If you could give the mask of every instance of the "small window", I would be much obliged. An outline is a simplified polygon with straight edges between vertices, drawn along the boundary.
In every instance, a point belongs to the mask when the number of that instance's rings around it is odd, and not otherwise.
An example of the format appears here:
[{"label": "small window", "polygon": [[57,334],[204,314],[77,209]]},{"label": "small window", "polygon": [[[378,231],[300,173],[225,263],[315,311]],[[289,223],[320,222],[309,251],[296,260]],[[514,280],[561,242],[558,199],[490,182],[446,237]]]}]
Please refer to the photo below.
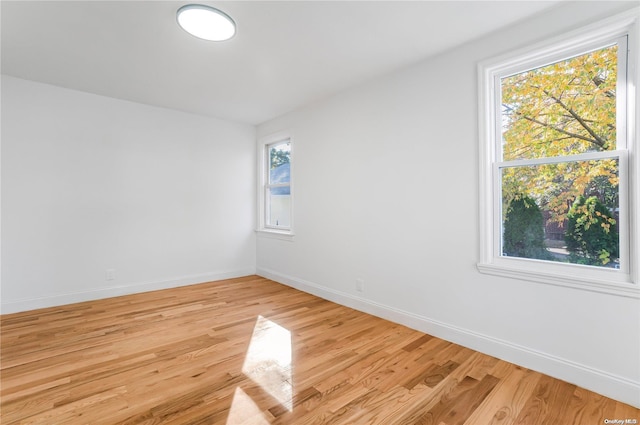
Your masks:
[{"label": "small window", "polygon": [[290,136],[281,134],[267,137],[260,141],[258,145],[259,164],[258,225],[258,230],[264,234],[280,237],[289,237],[293,235],[292,166],[292,140]]},{"label": "small window", "polygon": [[631,25],[618,29],[604,28],[600,37],[591,33],[489,65],[481,65],[481,152],[485,161],[481,168],[481,271],[562,284],[579,285],[634,282],[631,250],[637,247],[629,205],[633,203],[628,163],[634,135],[627,125],[635,106],[635,98],[627,95],[633,78],[628,75]]},{"label": "small window", "polygon": [[272,144],[266,145],[267,153],[266,157],[267,163],[267,167],[265,191],[265,227],[280,229],[291,229],[291,145],[290,140],[288,140]]}]

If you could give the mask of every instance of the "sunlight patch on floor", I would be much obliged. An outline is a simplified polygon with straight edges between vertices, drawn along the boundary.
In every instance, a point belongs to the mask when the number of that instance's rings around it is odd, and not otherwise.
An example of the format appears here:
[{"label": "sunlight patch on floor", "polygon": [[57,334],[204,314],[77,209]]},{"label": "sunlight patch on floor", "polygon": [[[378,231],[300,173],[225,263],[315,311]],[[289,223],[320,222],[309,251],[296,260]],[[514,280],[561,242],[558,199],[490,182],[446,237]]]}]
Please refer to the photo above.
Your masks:
[{"label": "sunlight patch on floor", "polygon": [[289,411],[293,409],[292,402],[293,389],[292,378],[292,351],[291,332],[281,326],[262,316],[258,316],[242,370],[245,375],[251,379]]},{"label": "sunlight patch on floor", "polygon": [[226,424],[231,425],[249,424],[254,425],[267,425],[270,423],[260,409],[251,398],[238,386],[235,391]]}]

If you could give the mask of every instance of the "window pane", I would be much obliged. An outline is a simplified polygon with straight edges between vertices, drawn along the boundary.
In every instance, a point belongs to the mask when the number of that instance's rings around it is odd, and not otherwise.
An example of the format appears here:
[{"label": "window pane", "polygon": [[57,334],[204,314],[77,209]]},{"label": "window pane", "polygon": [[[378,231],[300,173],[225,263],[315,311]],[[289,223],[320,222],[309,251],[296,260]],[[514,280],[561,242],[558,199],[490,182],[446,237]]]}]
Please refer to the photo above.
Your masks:
[{"label": "window pane", "polygon": [[267,196],[266,226],[289,228],[291,219],[290,220],[291,208],[290,202],[291,198],[290,193],[290,188],[288,187],[279,187],[267,189],[266,198]]},{"label": "window pane", "polygon": [[619,213],[618,158],[584,161],[574,161],[550,164],[501,168],[502,198],[502,255],[507,256],[619,268],[619,240],[618,219]]},{"label": "window pane", "polygon": [[502,152],[504,161],[561,156],[616,149],[616,116],[617,44],[609,47],[501,79]]},{"label": "window pane", "polygon": [[290,161],[291,145],[288,141],[268,146],[269,176],[269,184],[290,183]]}]

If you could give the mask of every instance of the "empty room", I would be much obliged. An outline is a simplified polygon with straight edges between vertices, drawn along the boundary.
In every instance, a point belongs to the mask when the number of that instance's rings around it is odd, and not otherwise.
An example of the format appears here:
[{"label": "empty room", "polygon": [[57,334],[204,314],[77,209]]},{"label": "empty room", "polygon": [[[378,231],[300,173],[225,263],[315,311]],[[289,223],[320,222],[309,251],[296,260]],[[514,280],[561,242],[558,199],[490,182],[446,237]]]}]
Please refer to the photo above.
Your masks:
[{"label": "empty room", "polygon": [[0,1],[1,58],[0,415],[1,424],[249,424],[432,425],[515,424],[638,424],[640,420],[640,98],[640,3],[629,1],[10,1]]}]

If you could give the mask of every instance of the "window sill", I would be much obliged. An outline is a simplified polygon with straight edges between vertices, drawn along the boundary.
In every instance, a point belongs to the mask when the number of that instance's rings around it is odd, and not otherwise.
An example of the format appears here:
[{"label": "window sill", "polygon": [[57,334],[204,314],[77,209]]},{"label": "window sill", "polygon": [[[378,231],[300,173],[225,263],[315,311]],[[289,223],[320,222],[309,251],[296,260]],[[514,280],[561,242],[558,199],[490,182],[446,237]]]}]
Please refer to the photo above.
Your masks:
[{"label": "window sill", "polygon": [[273,229],[259,229],[255,231],[258,236],[273,239],[288,241],[293,241],[295,234],[289,231],[285,231]]},{"label": "window sill", "polygon": [[619,282],[600,279],[595,279],[561,274],[519,269],[505,266],[486,263],[478,263],[477,267],[480,273],[496,276],[505,277],[535,282],[565,287],[594,292],[604,293],[624,297],[640,299],[640,288],[637,284],[624,282]]}]

